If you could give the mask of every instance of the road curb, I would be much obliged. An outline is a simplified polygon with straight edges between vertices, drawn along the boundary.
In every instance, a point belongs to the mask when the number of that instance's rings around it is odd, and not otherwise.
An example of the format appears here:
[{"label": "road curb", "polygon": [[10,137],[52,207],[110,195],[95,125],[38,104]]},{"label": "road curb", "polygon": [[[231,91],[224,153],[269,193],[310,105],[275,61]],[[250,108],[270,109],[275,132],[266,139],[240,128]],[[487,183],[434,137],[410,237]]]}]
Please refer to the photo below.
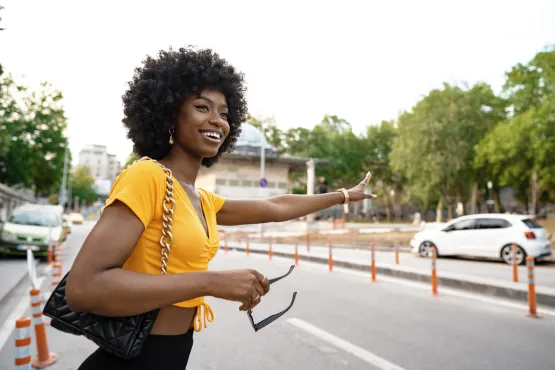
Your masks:
[{"label": "road curb", "polygon": [[[520,287],[503,286],[487,279],[488,278],[480,279],[472,277],[459,277],[452,274],[438,273],[438,283],[440,287],[447,287],[453,289],[475,293],[494,297],[507,299],[524,303],[528,302],[527,290]],[[377,273],[392,277],[418,282],[429,283],[431,278],[431,272],[429,273],[407,268],[394,268],[377,264],[376,269]],[[370,264],[358,263],[337,259],[333,259],[333,265],[339,267],[368,272],[370,268]],[[537,304],[555,309],[555,294],[551,294],[544,292],[537,288],[536,291]],[[303,260],[323,264],[328,264],[328,259],[324,257],[316,256],[299,255],[299,260]],[[272,251],[272,255],[282,257],[294,258],[294,254],[277,251]],[[246,251],[244,246],[228,246],[228,250]],[[252,249],[248,252],[255,254],[267,254],[268,252],[264,250]],[[219,249],[224,249],[221,245]]]}]

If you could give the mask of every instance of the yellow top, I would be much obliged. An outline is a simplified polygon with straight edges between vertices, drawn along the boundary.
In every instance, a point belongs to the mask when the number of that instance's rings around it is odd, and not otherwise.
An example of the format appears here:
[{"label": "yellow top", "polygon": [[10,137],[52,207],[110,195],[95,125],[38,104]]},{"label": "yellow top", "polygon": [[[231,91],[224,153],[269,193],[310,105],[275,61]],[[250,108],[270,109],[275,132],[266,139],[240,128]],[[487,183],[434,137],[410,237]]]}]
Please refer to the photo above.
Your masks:
[{"label": "yellow top", "polygon": [[[148,160],[144,160],[135,163],[122,172],[114,183],[104,208],[118,200],[127,205],[143,223],[145,229],[132,252],[124,264],[123,269],[144,273],[161,274],[161,249],[160,242],[162,226],[163,202],[166,186],[166,175],[161,167],[155,162]],[[184,190],[174,177],[174,197],[176,204],[174,211],[172,227],[173,240],[167,266],[167,274],[208,270],[208,264],[218,251],[219,243],[216,215],[225,202],[225,198],[202,189],[197,189],[201,198],[201,202],[207,225],[208,231],[207,235],[197,214]],[[214,317],[211,308],[205,302],[204,297],[198,297],[191,300],[177,303],[173,306],[186,307],[197,307],[194,323],[194,330],[198,332],[207,321],[212,322]]]}]

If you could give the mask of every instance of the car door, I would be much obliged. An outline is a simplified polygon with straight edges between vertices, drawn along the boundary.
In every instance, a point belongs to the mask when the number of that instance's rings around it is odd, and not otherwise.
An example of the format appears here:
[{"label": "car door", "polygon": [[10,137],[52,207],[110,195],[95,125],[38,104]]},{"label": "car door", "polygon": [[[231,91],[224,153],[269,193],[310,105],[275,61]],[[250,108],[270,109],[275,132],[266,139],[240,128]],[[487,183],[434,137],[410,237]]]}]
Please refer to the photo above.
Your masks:
[{"label": "car door", "polygon": [[475,237],[472,244],[469,247],[469,254],[479,257],[486,257],[491,258],[499,256],[499,250],[503,243],[505,234],[510,226],[511,226],[509,222],[500,218],[478,218],[476,221]]},{"label": "car door", "polygon": [[472,243],[472,234],[475,230],[475,219],[465,219],[456,222],[441,231],[438,242],[439,253],[444,255],[448,254],[451,255],[464,254],[467,249]]}]

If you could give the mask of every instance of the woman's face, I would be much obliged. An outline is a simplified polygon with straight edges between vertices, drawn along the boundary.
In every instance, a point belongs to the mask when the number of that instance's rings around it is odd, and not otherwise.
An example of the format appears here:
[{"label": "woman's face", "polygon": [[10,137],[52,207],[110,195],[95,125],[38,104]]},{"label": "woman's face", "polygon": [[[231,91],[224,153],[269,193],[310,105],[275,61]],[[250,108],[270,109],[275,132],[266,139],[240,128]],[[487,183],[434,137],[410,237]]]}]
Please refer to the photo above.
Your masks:
[{"label": "woman's face", "polygon": [[212,89],[205,89],[198,95],[191,95],[186,98],[179,111],[177,123],[174,134],[173,133],[175,144],[179,145],[187,152],[203,158],[208,158],[217,155],[219,149],[222,144],[229,133],[230,129],[228,121],[228,108],[225,96],[220,91]]}]

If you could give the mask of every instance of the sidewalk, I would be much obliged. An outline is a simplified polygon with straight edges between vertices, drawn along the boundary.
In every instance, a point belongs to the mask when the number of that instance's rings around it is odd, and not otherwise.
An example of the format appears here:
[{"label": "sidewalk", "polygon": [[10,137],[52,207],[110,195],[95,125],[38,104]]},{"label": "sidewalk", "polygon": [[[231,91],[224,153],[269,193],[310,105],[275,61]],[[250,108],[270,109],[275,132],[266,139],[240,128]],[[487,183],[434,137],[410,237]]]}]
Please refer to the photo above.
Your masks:
[{"label": "sidewalk", "polygon": [[[503,262],[491,261],[482,261],[448,258],[438,258],[437,263],[437,270],[439,289],[443,286],[499,297],[511,299],[527,303],[528,282],[526,266],[518,266],[518,283],[512,282],[512,267]],[[395,252],[375,251],[377,278],[379,279],[380,274],[415,281],[429,282],[431,277],[431,260],[426,258],[420,258],[409,253],[399,253],[399,265],[395,264]],[[538,304],[555,308],[555,266],[547,262],[539,262],[535,268],[536,291]],[[338,247],[333,249],[333,265],[365,271],[369,271],[371,255],[370,251],[350,248]],[[328,264],[329,248],[321,246],[311,246],[309,253],[304,243],[298,245],[300,263],[305,260],[324,264]],[[295,245],[289,244],[272,244],[272,255],[294,259]],[[268,244],[249,242],[250,253],[268,254]],[[227,248],[245,251],[246,242],[239,243],[229,240]]]}]

